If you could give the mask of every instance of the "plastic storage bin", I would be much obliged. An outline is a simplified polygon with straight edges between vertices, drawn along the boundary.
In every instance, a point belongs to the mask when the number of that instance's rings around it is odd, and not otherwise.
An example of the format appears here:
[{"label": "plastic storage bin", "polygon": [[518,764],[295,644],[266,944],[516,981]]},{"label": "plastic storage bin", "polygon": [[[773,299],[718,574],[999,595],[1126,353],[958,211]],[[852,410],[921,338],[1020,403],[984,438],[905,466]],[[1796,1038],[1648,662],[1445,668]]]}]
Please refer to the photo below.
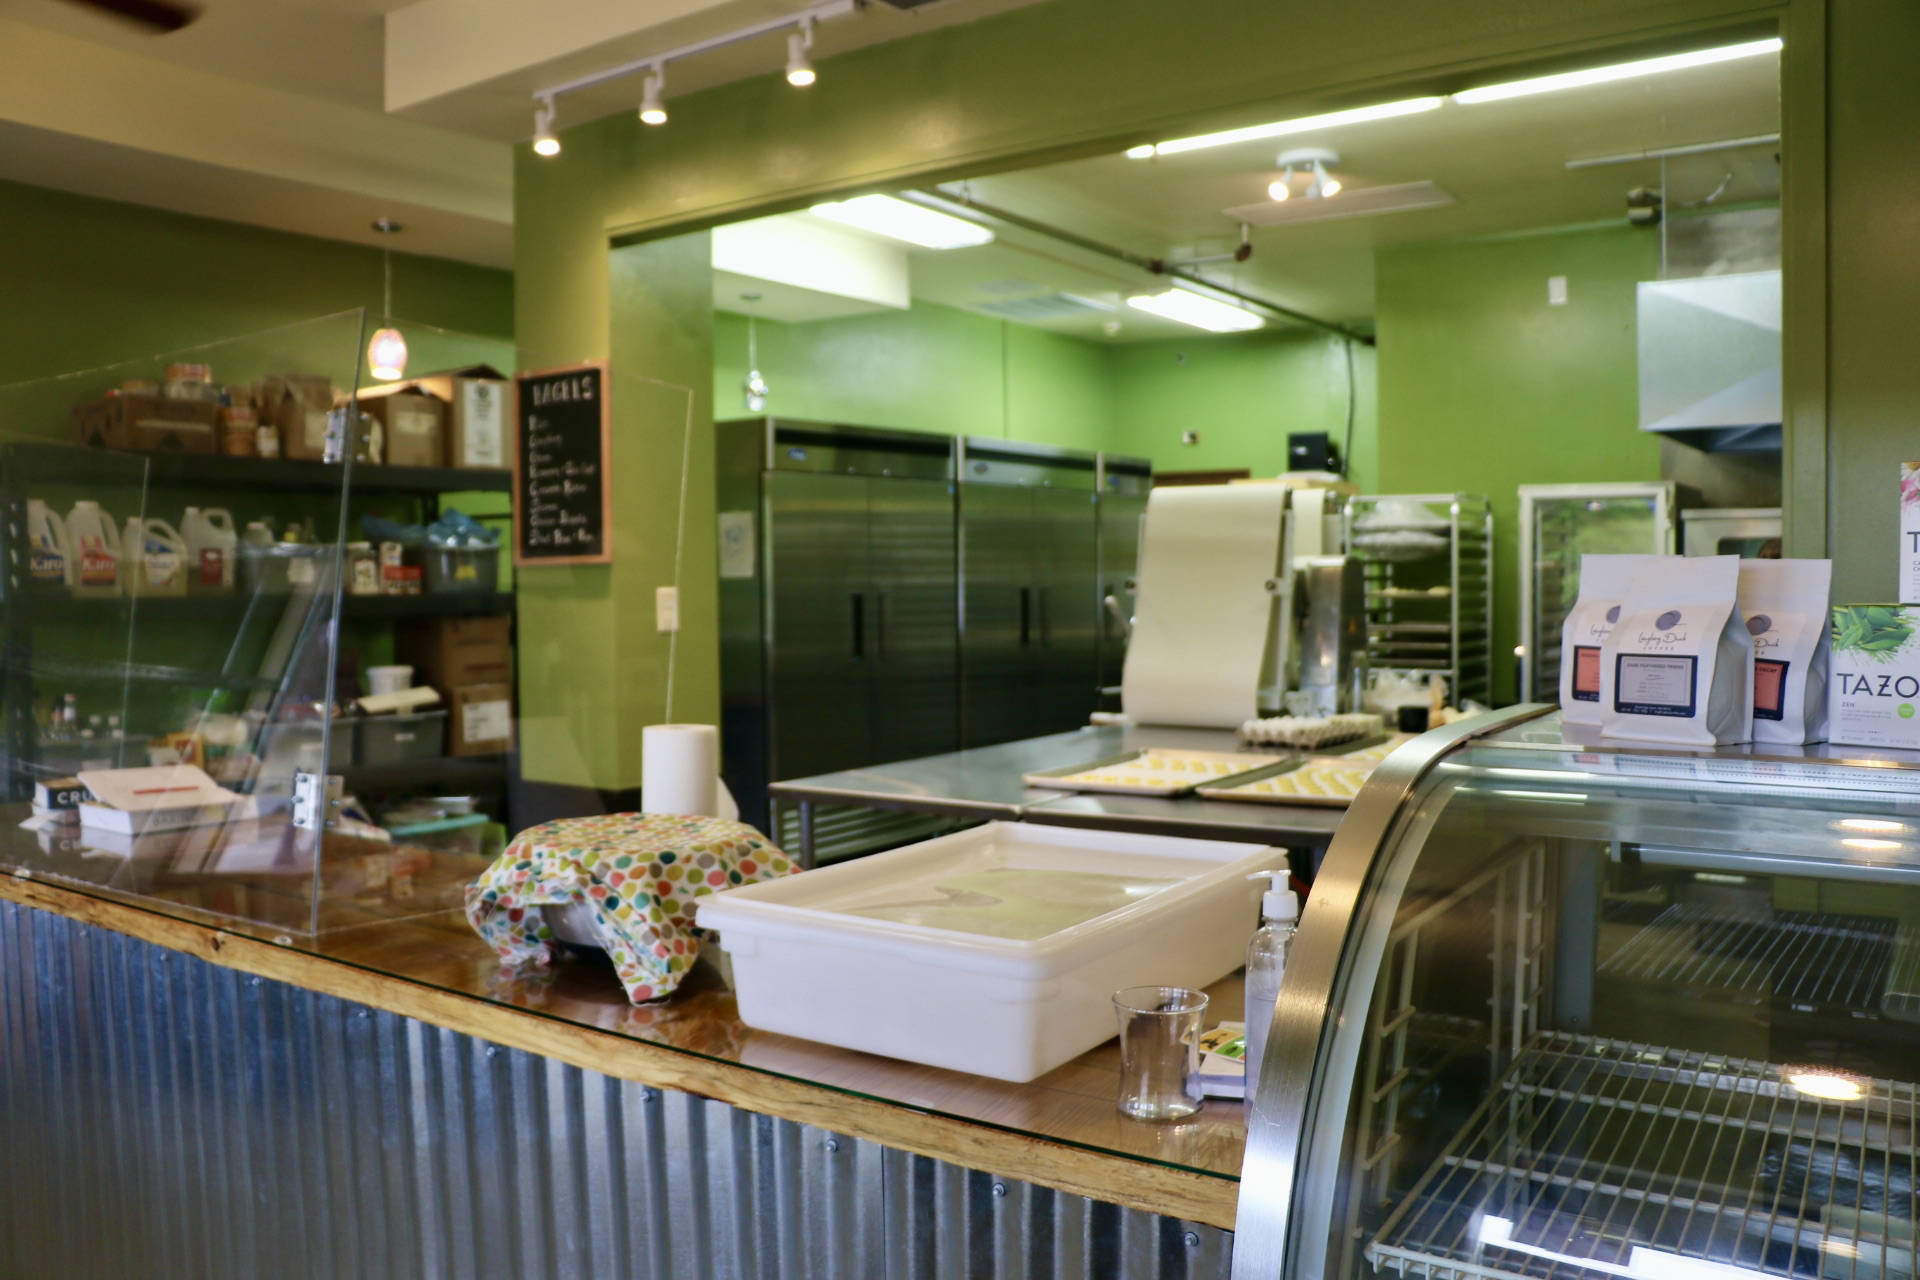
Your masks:
[{"label": "plastic storage bin", "polygon": [[363,765],[376,765],[437,758],[443,755],[448,714],[444,709],[414,713],[370,716],[359,721],[359,762]]},{"label": "plastic storage bin", "polygon": [[1115,1036],[1112,992],[1145,984],[1204,986],[1237,969],[1256,924],[1261,885],[1247,875],[1286,864],[1283,850],[1255,845],[1160,838],[992,822],[972,830],[787,878],[742,887],[700,899],[697,924],[716,931],[732,962],[739,1013],[748,1026],[920,1063],[1015,1081],[1030,1080]]},{"label": "plastic storage bin", "polygon": [[500,547],[456,548],[428,545],[424,549],[426,591],[431,593],[454,592],[495,592],[498,585]]}]

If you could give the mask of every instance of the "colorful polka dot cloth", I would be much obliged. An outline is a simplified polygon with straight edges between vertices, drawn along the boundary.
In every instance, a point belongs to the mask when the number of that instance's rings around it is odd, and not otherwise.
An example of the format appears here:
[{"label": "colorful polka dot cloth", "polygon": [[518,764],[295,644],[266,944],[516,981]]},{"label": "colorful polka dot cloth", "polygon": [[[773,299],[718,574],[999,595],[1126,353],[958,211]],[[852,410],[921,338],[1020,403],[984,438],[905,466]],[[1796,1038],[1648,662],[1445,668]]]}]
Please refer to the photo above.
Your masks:
[{"label": "colorful polka dot cloth", "polygon": [[694,927],[694,900],[715,890],[791,874],[798,866],[750,826],[719,818],[626,813],[545,823],[522,832],[466,893],[466,913],[471,924],[509,966],[546,965],[551,963],[553,936],[539,907],[590,903],[595,927],[631,1000],[637,1004],[671,995],[697,958],[700,938]]}]

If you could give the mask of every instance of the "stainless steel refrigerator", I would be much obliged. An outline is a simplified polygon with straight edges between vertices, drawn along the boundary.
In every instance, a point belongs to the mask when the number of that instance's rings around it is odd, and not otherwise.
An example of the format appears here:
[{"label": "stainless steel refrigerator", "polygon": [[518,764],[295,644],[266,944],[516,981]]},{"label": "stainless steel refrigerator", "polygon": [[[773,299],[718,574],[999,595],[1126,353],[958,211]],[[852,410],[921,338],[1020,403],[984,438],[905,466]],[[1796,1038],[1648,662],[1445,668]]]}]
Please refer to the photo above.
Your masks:
[{"label": "stainless steel refrigerator", "polygon": [[[721,628],[723,773],[747,820],[780,838],[769,820],[765,788],[770,781],[949,751],[959,747],[957,557],[951,438],[761,418],[718,424],[717,481]],[[861,813],[823,815],[822,838],[830,854],[915,834],[899,827],[904,816]]]},{"label": "stainless steel refrigerator", "polygon": [[963,745],[975,748],[1084,726],[1098,703],[1100,681],[1101,583],[1099,571],[1098,455],[968,436],[960,441],[958,502],[961,593],[961,728]]}]

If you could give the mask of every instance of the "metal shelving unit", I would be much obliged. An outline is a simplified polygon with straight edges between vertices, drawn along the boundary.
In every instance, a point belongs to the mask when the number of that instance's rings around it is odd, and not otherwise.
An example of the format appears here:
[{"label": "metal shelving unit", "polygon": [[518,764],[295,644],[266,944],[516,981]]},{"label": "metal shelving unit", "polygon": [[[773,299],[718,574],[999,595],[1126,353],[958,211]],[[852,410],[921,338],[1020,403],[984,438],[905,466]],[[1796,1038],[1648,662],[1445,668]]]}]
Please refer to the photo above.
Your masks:
[{"label": "metal shelving unit", "polygon": [[1850,1082],[1858,1097],[1824,1097],[1795,1087],[1792,1073],[1777,1064],[1550,1031],[1532,1039],[1461,1132],[1365,1249],[1373,1265],[1400,1276],[1436,1280],[1606,1276],[1636,1277],[1734,1275],[1797,1277],[1914,1275],[1914,1172],[1920,1165],[1920,1104],[1914,1084],[1881,1079]]},{"label": "metal shelving unit", "polygon": [[[1456,494],[1367,495],[1352,499],[1347,508],[1347,543],[1366,564],[1369,666],[1417,675],[1439,674],[1447,680],[1450,699],[1457,704],[1469,698],[1491,706],[1493,525],[1488,500],[1480,495]],[[1426,514],[1419,521],[1401,522],[1394,513],[1416,509]]]}]

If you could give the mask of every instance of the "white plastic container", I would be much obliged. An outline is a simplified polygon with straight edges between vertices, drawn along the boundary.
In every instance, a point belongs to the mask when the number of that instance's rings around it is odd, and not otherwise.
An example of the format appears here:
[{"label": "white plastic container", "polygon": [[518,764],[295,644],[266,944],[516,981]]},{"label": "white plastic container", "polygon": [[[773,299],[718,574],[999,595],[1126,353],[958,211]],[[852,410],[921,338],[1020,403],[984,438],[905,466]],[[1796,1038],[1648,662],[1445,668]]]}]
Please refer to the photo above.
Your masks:
[{"label": "white plastic container", "polygon": [[174,527],[159,518],[129,518],[122,543],[125,566],[123,580],[127,594],[142,597],[166,597],[183,596],[187,593],[188,557],[186,541]]},{"label": "white plastic container", "polygon": [[231,592],[235,585],[238,535],[231,515],[227,510],[187,507],[179,530],[187,545],[189,590],[199,595]]},{"label": "white plastic container", "polygon": [[366,670],[370,694],[375,696],[398,693],[411,687],[414,668],[409,664],[369,666]]},{"label": "white plastic container", "polygon": [[64,585],[70,588],[73,584],[75,563],[71,541],[66,524],[41,500],[29,500],[27,529],[30,552],[29,576],[32,582],[45,586]]},{"label": "white plastic container", "polygon": [[751,1027],[1015,1082],[1031,1080],[1115,1036],[1111,995],[1118,988],[1150,984],[1203,987],[1238,968],[1257,915],[1260,885],[1247,876],[1285,863],[1284,851],[1256,845],[1147,837],[1013,823],[992,824],[858,860],[701,898],[697,924],[716,931],[731,960],[740,1017]]},{"label": "white plastic container", "polygon": [[122,587],[121,538],[112,516],[95,501],[81,500],[76,502],[65,523],[73,551],[73,594],[78,597],[120,596]]}]

